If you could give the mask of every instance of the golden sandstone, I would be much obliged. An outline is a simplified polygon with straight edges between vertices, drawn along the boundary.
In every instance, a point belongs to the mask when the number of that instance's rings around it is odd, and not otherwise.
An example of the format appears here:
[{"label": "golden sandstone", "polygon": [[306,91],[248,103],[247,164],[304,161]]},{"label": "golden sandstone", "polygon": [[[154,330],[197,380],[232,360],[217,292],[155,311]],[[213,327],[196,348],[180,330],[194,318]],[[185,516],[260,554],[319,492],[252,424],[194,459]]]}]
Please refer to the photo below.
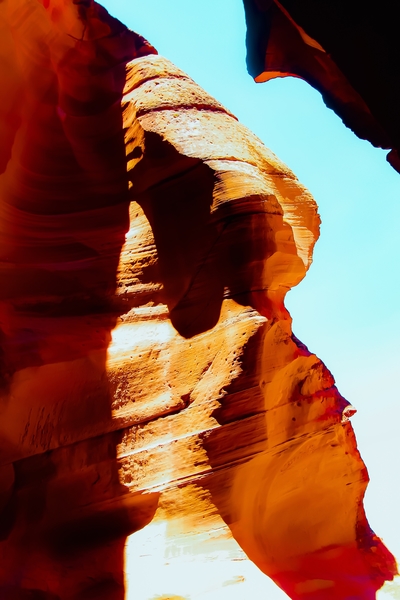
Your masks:
[{"label": "golden sandstone", "polygon": [[[291,172],[229,112],[141,38],[124,27],[96,3],[49,0],[6,0],[0,4],[1,34],[1,167],[1,286],[0,591],[4,600],[121,600],[125,597],[124,548],[140,534],[157,545],[161,530],[172,571],[174,551],[222,564],[225,551],[237,560],[254,563],[293,599],[375,598],[375,590],[396,571],[394,559],[369,528],[361,502],[368,480],[349,419],[353,410],[336,388],[331,373],[292,333],[290,316],[284,306],[285,293],[306,275],[320,227],[315,201]],[[151,600],[135,592],[135,576],[128,582],[134,599]],[[151,554],[142,556],[144,568],[153,565]],[[184,598],[167,588],[163,598]],[[149,571],[148,578],[164,577]]]}]

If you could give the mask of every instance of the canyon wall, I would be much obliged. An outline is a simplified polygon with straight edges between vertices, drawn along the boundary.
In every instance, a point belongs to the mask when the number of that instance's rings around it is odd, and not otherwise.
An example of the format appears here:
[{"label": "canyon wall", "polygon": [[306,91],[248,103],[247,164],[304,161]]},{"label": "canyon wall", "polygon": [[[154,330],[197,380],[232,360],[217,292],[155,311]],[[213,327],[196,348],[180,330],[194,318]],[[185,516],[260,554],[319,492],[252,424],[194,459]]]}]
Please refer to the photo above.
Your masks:
[{"label": "canyon wall", "polygon": [[347,126],[359,137],[370,141],[374,146],[390,150],[386,159],[400,173],[400,121],[398,108],[400,101],[400,87],[398,74],[400,61],[400,51],[398,42],[399,4],[390,0],[384,0],[372,10],[367,10],[364,3],[359,0],[342,1],[292,0],[243,0],[246,15],[247,31],[247,63],[249,72],[257,82],[264,82],[276,77],[292,76],[302,78],[320,91],[326,105],[335,111]]},{"label": "canyon wall", "polygon": [[[96,3],[61,0],[7,0],[0,4],[1,41],[1,142],[0,211],[1,256],[0,591],[5,600],[123,600],[126,584],[138,600],[152,600],[135,589],[135,576],[126,582],[125,546],[141,536],[155,543],[163,530],[160,568],[176,574],[163,598],[184,598],[177,590],[185,573],[185,557],[222,565],[224,552],[239,549],[231,560],[252,562],[294,599],[375,598],[375,591],[396,572],[395,560],[368,526],[362,503],[368,479],[349,420],[355,409],[339,394],[330,371],[293,334],[284,301],[287,291],[305,277],[320,230],[316,202],[290,171],[223,107],[138,35],[125,28]],[[151,551],[133,566],[138,571],[151,563]],[[241,585],[240,566],[232,583]],[[149,578],[164,577],[149,570]]]}]

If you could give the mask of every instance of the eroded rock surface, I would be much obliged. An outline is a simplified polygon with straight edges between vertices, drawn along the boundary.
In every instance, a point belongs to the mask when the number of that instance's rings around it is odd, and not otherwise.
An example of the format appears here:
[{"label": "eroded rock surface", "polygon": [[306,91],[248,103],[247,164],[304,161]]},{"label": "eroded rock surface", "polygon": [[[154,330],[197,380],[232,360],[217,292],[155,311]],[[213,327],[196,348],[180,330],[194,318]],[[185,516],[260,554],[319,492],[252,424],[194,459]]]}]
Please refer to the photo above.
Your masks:
[{"label": "eroded rock surface", "polygon": [[[309,266],[319,227],[316,204],[294,175],[222,106],[142,39],[113,19],[96,3],[26,0],[10,0],[0,4],[4,59],[1,72],[3,126],[1,192],[1,294],[0,587],[3,598],[56,600],[124,599],[124,547],[127,539],[158,538],[164,530],[165,556],[170,552],[221,561],[221,553],[235,546],[293,598],[369,598],[396,570],[393,558],[369,528],[361,505],[368,478],[350,424],[351,407],[336,389],[333,377],[320,360],[295,338],[283,300],[287,291],[302,280]],[[167,598],[184,597],[172,589],[164,589]],[[173,559],[160,562],[161,569],[173,569]]]}]

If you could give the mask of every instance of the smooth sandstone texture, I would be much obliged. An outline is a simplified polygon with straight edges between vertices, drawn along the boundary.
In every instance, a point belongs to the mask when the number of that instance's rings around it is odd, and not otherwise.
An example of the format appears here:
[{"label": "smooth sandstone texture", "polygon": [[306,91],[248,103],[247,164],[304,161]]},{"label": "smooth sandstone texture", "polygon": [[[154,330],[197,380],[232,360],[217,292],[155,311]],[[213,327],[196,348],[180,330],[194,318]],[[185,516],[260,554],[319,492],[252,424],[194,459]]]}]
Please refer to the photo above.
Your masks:
[{"label": "smooth sandstone texture", "polygon": [[[108,15],[99,5],[89,2],[10,0],[0,4],[0,17],[3,29],[1,79],[2,101],[1,250],[0,592],[5,599],[74,600],[123,600],[126,582],[134,598],[150,600],[155,593],[138,590],[139,571],[148,569],[148,578],[165,581],[162,598],[189,598],[199,587],[183,591],[177,556],[191,556],[194,565],[213,562],[234,575],[218,578],[217,585],[243,585],[244,577],[236,561],[253,562],[293,598],[374,598],[375,592],[396,570],[394,559],[369,528],[361,505],[368,479],[349,420],[353,410],[335,387],[333,377],[320,360],[295,338],[284,302],[285,293],[300,282],[309,267],[320,224],[315,202],[293,174],[221,105],[143,40]],[[138,575],[125,576],[124,550],[128,535],[130,555]],[[211,597],[206,583],[200,597]]]}]

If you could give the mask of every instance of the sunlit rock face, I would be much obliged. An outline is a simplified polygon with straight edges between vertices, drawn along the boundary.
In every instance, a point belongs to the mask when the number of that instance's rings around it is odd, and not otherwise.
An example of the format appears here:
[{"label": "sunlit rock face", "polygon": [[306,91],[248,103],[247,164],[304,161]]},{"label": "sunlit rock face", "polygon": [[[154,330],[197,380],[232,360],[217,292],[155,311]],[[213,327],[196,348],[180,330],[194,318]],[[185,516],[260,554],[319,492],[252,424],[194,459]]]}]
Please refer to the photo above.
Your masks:
[{"label": "sunlit rock face", "polygon": [[[142,39],[112,18],[97,3],[62,0],[10,0],[1,3],[1,95],[1,292],[0,591],[5,600],[123,600],[128,585],[131,598],[222,598],[226,590],[243,588],[254,564],[293,598],[375,598],[375,592],[396,570],[394,559],[369,528],[361,504],[368,478],[349,419],[353,409],[339,393],[330,372],[293,334],[284,302],[286,292],[301,281],[309,266],[320,223],[314,201],[292,173],[222,106]],[[128,541],[127,569],[124,565],[124,548]]]},{"label": "sunlit rock face", "polygon": [[375,146],[391,150],[386,158],[394,168],[400,172],[400,120],[398,107],[400,102],[400,90],[398,74],[400,59],[400,50],[398,42],[399,4],[390,0],[382,0],[375,10],[366,10],[365,4],[357,0],[337,1],[333,0],[243,0],[247,24],[247,63],[250,74],[260,83],[272,78],[290,75],[302,78],[322,93],[326,105],[337,113],[346,125],[354,131],[360,138],[369,140]]}]

